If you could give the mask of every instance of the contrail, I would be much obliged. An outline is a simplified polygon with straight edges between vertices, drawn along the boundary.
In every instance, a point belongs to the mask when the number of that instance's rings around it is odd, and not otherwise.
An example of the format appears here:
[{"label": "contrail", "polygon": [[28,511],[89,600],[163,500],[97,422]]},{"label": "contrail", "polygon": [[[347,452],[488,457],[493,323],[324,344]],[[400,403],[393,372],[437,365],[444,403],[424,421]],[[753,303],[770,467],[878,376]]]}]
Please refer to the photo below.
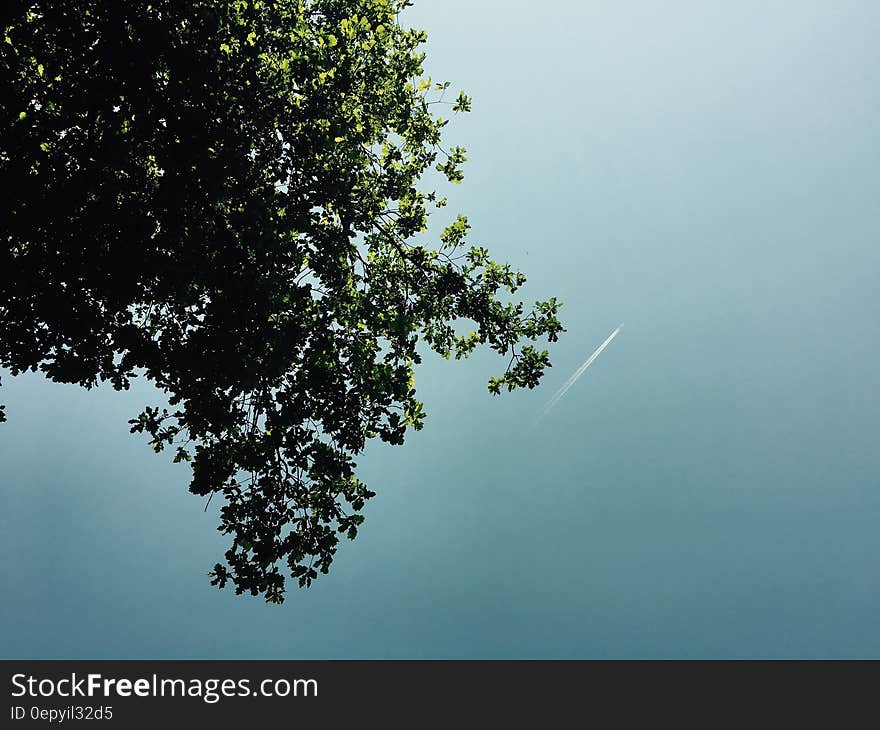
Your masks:
[{"label": "contrail", "polygon": [[564,384],[560,387],[541,412],[536,422],[545,416],[561,399],[581,376],[617,335],[620,331],[623,325],[621,323],[609,336],[585,361]]}]

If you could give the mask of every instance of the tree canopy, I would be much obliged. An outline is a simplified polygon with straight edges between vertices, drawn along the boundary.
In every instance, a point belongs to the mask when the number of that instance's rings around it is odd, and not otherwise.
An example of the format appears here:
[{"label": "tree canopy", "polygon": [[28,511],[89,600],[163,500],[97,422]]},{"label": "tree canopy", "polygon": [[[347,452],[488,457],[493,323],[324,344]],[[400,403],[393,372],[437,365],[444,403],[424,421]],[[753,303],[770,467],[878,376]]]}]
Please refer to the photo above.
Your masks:
[{"label": "tree canopy", "polygon": [[555,298],[527,306],[511,297],[526,277],[468,240],[468,219],[456,216],[434,240],[428,235],[427,216],[447,201],[424,180],[461,182],[465,150],[442,141],[446,113],[467,112],[472,101],[424,76],[423,31],[401,25],[406,0],[159,0],[131,3],[114,0],[12,0],[2,8],[0,170],[7,191],[0,201],[0,364],[14,375],[37,369],[56,381],[91,387],[104,380],[123,390],[140,374],[164,392],[169,406],[149,405],[131,423],[133,432],[148,433],[153,448],[192,464],[191,493],[223,497],[220,527],[232,544],[210,574],[213,583],[281,602],[288,574],[304,587],[329,569],[341,535],[355,538],[366,500],[375,495],[356,476],[354,459],[370,438],[401,445],[408,429],[421,429],[425,415],[416,395],[413,371],[426,347],[456,360],[485,345],[503,356],[501,373],[489,381],[490,393],[536,385],[550,361],[538,341],[555,341],[561,330]]}]

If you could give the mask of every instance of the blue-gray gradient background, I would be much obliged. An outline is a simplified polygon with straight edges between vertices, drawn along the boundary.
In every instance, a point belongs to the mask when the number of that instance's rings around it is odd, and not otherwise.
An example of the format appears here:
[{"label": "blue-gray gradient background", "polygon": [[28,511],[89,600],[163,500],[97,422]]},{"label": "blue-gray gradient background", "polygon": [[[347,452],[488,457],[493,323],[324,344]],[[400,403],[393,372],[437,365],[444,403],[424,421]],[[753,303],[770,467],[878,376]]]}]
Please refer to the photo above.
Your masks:
[{"label": "blue-gray gradient background", "polygon": [[[129,435],[126,421],[155,398],[144,384],[128,393],[50,384],[36,374],[3,381],[10,422],[1,427],[0,655],[8,657],[880,657],[880,462],[877,421],[880,398],[880,216],[880,4],[873,0],[601,1],[424,0],[403,18],[429,31],[427,70],[438,80],[449,79],[475,97],[474,111],[449,126],[450,140],[470,148],[465,183],[450,199],[474,224],[472,239],[530,274],[526,297],[559,296],[567,328],[542,389],[490,398],[485,382],[503,363],[485,354],[463,364],[427,357],[417,380],[429,421],[403,448],[372,447],[360,460],[362,478],[377,491],[359,539],[343,545],[333,570],[306,592],[292,587],[281,608],[211,587],[205,575],[225,548],[214,510],[187,493],[188,468],[151,453],[143,438]],[[590,352],[622,321],[625,329],[536,430],[532,425],[543,404]]]}]

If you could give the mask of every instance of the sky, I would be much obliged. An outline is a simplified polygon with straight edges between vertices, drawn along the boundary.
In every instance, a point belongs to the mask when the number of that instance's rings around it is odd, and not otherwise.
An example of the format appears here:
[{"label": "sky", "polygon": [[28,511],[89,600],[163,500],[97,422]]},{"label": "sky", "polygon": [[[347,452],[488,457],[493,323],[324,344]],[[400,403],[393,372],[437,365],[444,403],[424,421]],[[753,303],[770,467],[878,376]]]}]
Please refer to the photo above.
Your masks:
[{"label": "sky", "polygon": [[[53,384],[36,375],[2,378],[9,422],[0,426],[0,584],[0,656],[7,658],[880,658],[880,453],[877,443],[880,396],[880,136],[880,4],[869,0],[609,1],[422,0],[402,18],[428,31],[426,71],[474,97],[473,111],[450,124],[448,139],[469,149],[464,184],[450,192],[450,208],[470,216],[472,240],[529,274],[524,297],[561,299],[566,333],[552,350],[553,365],[540,389],[490,397],[485,384],[504,364],[489,353],[462,363],[427,356],[416,380],[429,419],[402,447],[373,446],[359,459],[360,476],[376,493],[357,541],[343,543],[333,568],[307,591],[291,587],[281,607],[211,587],[206,574],[225,548],[214,510],[187,492],[188,467],[156,454],[125,423],[156,397],[144,383],[126,393]],[[570,391],[536,426],[535,419],[554,392],[621,321],[626,326]]]}]

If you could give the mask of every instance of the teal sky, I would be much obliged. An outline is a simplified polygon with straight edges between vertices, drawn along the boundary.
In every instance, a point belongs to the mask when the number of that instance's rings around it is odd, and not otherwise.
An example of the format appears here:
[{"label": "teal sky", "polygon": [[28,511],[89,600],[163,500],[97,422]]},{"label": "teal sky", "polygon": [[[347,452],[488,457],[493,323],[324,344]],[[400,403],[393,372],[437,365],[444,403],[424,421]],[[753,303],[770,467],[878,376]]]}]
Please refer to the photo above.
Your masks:
[{"label": "teal sky", "polygon": [[[525,296],[561,298],[567,333],[553,350],[555,365],[539,390],[491,398],[484,388],[503,363],[485,354],[463,364],[428,357],[417,377],[429,420],[402,448],[372,447],[360,460],[362,477],[377,493],[357,541],[343,545],[333,570],[306,592],[292,588],[281,608],[212,588],[205,575],[225,547],[212,510],[187,492],[188,469],[152,452],[125,424],[154,398],[145,385],[121,395],[107,386],[90,392],[28,376],[2,379],[9,422],[0,427],[0,582],[0,655],[7,657],[578,657],[880,657],[880,453],[877,442],[880,407],[880,5],[872,0],[605,1],[421,0],[408,21],[429,31],[427,71],[474,96],[474,111],[451,124],[449,140],[469,147],[465,182],[449,199],[473,224],[472,239],[530,274]],[[592,350],[622,321],[624,330],[538,428],[531,426],[543,405]]]}]

